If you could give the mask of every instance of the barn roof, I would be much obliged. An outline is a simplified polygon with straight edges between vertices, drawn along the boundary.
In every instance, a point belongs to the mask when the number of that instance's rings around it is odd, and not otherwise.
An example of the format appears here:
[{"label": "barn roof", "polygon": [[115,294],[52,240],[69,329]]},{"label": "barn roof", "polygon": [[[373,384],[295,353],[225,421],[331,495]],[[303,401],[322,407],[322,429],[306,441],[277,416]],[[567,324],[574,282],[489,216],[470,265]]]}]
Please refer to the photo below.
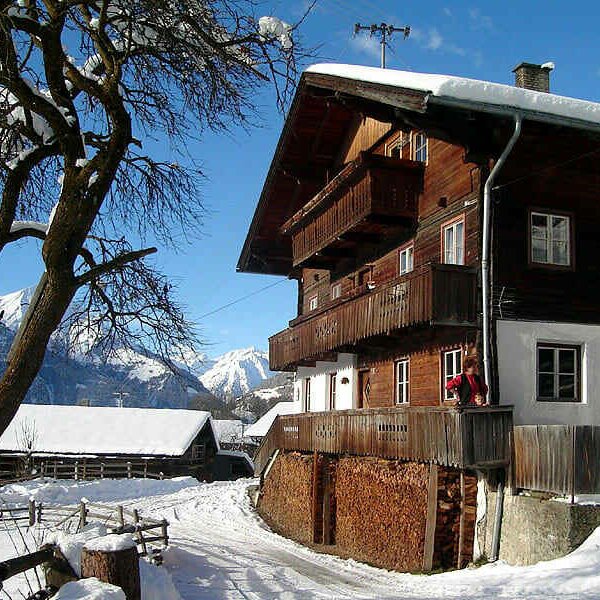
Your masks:
[{"label": "barn roof", "polygon": [[19,408],[17,414],[0,438],[0,452],[24,452],[23,432],[26,428],[34,431],[33,451],[37,454],[116,455],[177,456],[184,454],[196,436],[211,419],[210,412],[172,409],[155,409],[22,404]]},{"label": "barn roof", "polygon": [[495,157],[504,147],[512,131],[511,112],[518,110],[527,122],[544,130],[548,138],[558,140],[565,130],[592,138],[595,144],[600,137],[600,103],[592,102],[495,83],[445,75],[427,74],[342,64],[319,64],[308,68],[302,75],[274,155],[237,267],[238,271],[285,275],[292,274],[291,238],[280,227],[334,177],[344,165],[340,164],[340,154],[352,124],[358,116],[369,116],[395,127],[424,129],[432,136],[465,146],[474,162],[483,162]]},{"label": "barn roof", "polygon": [[252,425],[247,428],[243,436],[247,438],[258,437],[264,437],[278,415],[284,415],[293,414],[298,412],[297,404],[292,401],[284,401],[276,404]]}]

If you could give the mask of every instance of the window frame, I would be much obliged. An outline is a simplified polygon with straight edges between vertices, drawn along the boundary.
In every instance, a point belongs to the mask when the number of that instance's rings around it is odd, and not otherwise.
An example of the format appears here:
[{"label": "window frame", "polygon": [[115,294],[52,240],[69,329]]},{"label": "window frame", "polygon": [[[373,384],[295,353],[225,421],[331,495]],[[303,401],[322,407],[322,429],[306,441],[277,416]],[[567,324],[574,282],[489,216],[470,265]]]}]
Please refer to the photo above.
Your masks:
[{"label": "window frame", "polygon": [[[308,299],[308,312],[312,312],[318,309],[319,304],[318,303],[318,294],[313,294],[315,295],[311,295]],[[314,302],[314,307],[313,304],[313,300]]]},{"label": "window frame", "polygon": [[[455,347],[441,352],[441,386],[442,402],[449,402],[454,400],[454,396],[447,397],[450,392],[446,389],[447,382],[462,373],[463,357],[463,347]],[[446,370],[446,356],[449,354],[458,354],[459,358],[458,371],[454,373],[449,379]],[[454,359],[453,364],[454,369],[456,369],[456,364]]]},{"label": "window frame", "polygon": [[[394,360],[394,401],[395,405],[406,405],[410,404],[410,360],[408,356]],[[399,391],[401,384],[403,387],[403,395],[404,399],[401,403],[399,400]],[[405,379],[401,382],[399,377],[400,373],[400,366],[402,366],[402,373]]]},{"label": "window frame", "polygon": [[[464,213],[443,223],[440,227],[440,241],[441,251],[440,262],[443,264],[462,266],[466,266],[466,222],[465,215]],[[446,230],[455,227],[460,224],[462,224],[462,257],[463,261],[462,263],[450,262],[446,262]]]},{"label": "window frame", "polygon": [[[412,132],[411,137],[411,150],[410,155],[412,160],[427,165],[429,160],[429,154],[428,137],[424,131],[421,130]],[[420,160],[417,156],[418,152],[422,151],[424,148],[425,154],[425,160]],[[424,142],[421,146],[417,145],[417,140],[419,136],[423,136]]]},{"label": "window frame", "polygon": [[336,410],[337,388],[337,372],[330,372],[328,378],[328,396],[329,410]]},{"label": "window frame", "polygon": [[[405,133],[401,130],[398,134],[394,136],[390,142],[386,142],[385,147],[385,156],[390,158],[394,158],[399,160],[403,158],[405,142],[404,137]],[[391,153],[393,149],[400,147],[400,155],[397,157],[393,157]]]},{"label": "window frame", "polygon": [[[401,276],[409,273],[414,271],[414,242],[412,239],[410,242],[400,247],[398,251],[398,275]],[[402,255],[408,251],[411,250],[411,267],[409,270],[402,272]]]},{"label": "window frame", "polygon": [[[330,299],[333,301],[338,299],[341,298],[342,294],[342,285],[341,281],[336,283],[332,284],[330,290]],[[339,293],[335,294],[334,290],[339,290]]]},{"label": "window frame", "polygon": [[304,408],[304,412],[310,412],[311,402],[311,377],[306,377],[304,380],[303,400]]},{"label": "window frame", "polygon": [[[544,342],[538,340],[536,344],[535,365],[535,400],[540,403],[553,405],[557,404],[574,405],[584,405],[582,381],[582,358],[583,354],[581,345],[570,343]],[[539,391],[539,382],[540,368],[539,349],[550,349],[555,351],[555,366],[557,363],[557,355],[560,350],[567,350],[574,351],[575,355],[575,370],[573,374],[575,378],[574,387],[576,396],[573,400],[563,399],[558,395],[551,397],[541,397]],[[560,370],[553,371],[554,381],[554,391],[556,395],[558,385],[558,381],[561,374]],[[570,373],[561,373],[564,375],[570,375]],[[543,373],[549,374],[547,371]]]},{"label": "window frame", "polygon": [[[528,211],[527,220],[527,239],[528,267],[533,268],[562,271],[571,271],[575,270],[576,255],[575,252],[575,216],[572,212],[539,207],[530,207]],[[534,214],[547,217],[560,217],[568,219],[568,225],[567,229],[568,235],[568,249],[567,254],[569,258],[569,264],[565,265],[550,263],[539,262],[533,260],[533,254],[532,219]]]}]

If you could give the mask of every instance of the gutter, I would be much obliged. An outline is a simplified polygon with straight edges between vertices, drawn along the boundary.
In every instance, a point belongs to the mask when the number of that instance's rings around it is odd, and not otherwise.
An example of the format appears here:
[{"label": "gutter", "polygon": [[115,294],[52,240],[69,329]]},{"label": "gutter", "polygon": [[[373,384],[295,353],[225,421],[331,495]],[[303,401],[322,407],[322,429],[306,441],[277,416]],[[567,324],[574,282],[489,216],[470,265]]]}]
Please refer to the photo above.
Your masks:
[{"label": "gutter", "polygon": [[[482,275],[483,333],[483,350],[484,378],[491,391],[492,387],[490,349],[490,327],[491,323],[490,304],[490,295],[492,284],[490,274],[491,202],[493,185],[508,156],[511,152],[521,133],[522,117],[520,113],[514,112],[514,131],[508,143],[495,164],[486,181],[484,186],[483,209],[483,225],[481,271]],[[491,403],[491,392],[488,392],[488,402]]]}]

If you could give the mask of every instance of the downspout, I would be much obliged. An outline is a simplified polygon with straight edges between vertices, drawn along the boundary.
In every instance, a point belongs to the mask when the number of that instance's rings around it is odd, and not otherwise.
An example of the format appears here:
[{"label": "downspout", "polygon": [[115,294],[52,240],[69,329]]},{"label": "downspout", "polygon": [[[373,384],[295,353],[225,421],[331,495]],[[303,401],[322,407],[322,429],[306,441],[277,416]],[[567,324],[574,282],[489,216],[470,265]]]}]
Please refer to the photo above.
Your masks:
[{"label": "downspout", "polygon": [[[490,267],[491,209],[492,192],[495,179],[520,136],[522,123],[522,116],[518,113],[514,113],[514,131],[508,143],[495,164],[484,185],[482,257],[481,263],[482,281],[483,325],[484,376],[490,390],[492,390],[490,332],[491,327],[490,302],[490,296],[492,285],[490,274]],[[501,471],[497,491],[491,553],[491,560],[496,561],[499,555],[500,537],[504,495],[505,480],[505,474]],[[492,396],[487,396],[489,402]]]},{"label": "downspout", "polygon": [[514,131],[508,143],[495,164],[486,181],[484,186],[483,209],[483,222],[482,255],[481,264],[482,286],[483,321],[482,325],[483,333],[483,354],[484,378],[490,389],[488,400],[491,404],[491,392],[492,386],[491,369],[490,326],[491,322],[490,307],[490,298],[491,286],[490,275],[491,201],[494,182],[521,133],[522,118],[519,113],[514,113]]}]

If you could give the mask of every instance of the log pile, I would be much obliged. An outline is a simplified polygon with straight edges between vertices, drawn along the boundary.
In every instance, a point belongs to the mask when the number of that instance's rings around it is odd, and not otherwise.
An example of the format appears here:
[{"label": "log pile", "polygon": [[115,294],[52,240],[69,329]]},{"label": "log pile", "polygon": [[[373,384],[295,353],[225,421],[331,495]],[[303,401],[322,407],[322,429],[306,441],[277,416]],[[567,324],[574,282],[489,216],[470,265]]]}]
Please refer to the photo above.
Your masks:
[{"label": "log pile", "polygon": [[305,543],[313,543],[314,528],[311,508],[313,504],[312,488],[313,472],[313,455],[305,455],[295,452],[280,453],[264,481],[258,504],[258,511],[273,528],[284,535],[298,541]]},{"label": "log pile", "polygon": [[437,510],[433,564],[435,568],[462,568],[472,559],[476,513],[477,487],[477,477],[463,473],[463,481],[461,485],[461,474],[460,470],[448,468],[439,468],[438,475],[438,487]]},{"label": "log pile", "polygon": [[357,559],[385,568],[406,571],[420,570],[422,566],[427,512],[427,496],[429,473],[429,465],[372,458],[347,457],[340,459],[337,466],[335,498],[336,506],[336,542],[339,549]]}]

